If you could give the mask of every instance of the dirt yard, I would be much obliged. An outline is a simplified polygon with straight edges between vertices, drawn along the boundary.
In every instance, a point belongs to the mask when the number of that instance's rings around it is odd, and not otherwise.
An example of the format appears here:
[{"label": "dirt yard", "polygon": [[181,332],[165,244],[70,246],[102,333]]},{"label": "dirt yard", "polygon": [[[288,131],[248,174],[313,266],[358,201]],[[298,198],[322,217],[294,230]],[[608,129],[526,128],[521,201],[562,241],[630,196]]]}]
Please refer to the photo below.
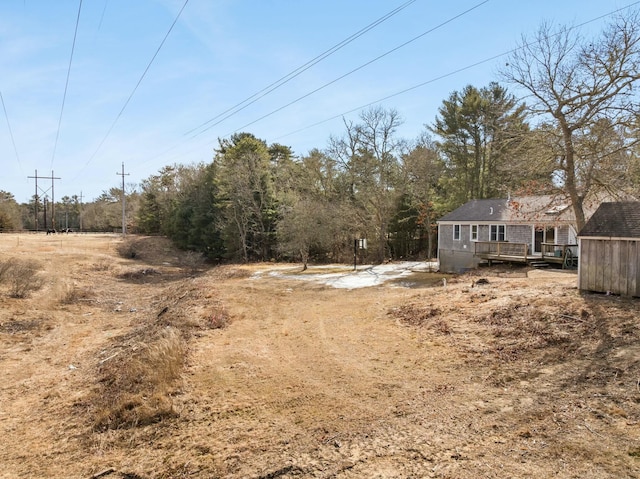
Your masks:
[{"label": "dirt yard", "polygon": [[[161,239],[96,235],[1,235],[0,265],[11,266],[0,280],[0,478],[264,478],[640,478],[640,301],[577,292],[575,274],[521,269],[481,270],[474,274],[445,278],[420,270],[397,280],[366,288],[336,288],[320,280],[326,272],[358,276],[347,267],[313,268],[303,274],[295,265],[202,266],[194,256],[177,252]],[[17,295],[13,279],[30,260],[38,262],[33,289]]]}]

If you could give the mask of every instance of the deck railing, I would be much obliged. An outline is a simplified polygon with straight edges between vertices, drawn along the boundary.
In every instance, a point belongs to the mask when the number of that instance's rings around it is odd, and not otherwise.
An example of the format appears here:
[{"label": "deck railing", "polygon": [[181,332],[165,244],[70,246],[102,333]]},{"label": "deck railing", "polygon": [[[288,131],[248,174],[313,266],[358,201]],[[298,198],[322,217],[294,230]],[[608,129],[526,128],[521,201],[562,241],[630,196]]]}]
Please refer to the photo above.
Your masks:
[{"label": "deck railing", "polygon": [[500,256],[519,257],[526,258],[528,251],[528,245],[525,243],[502,242],[492,241],[487,242],[479,241],[475,243],[475,255],[485,255]]},{"label": "deck railing", "polygon": [[541,243],[541,255],[534,255],[529,252],[529,245],[525,243],[499,242],[493,241],[479,241],[474,243],[474,255],[482,258],[498,260],[528,262],[536,259],[553,263],[562,264],[563,268],[573,269],[577,267],[578,261],[578,245],[570,244],[561,244]]},{"label": "deck railing", "polygon": [[576,268],[578,263],[578,245],[574,244],[561,244],[541,243],[541,249],[542,253],[541,255],[542,259],[548,261],[561,262],[564,268],[570,268],[568,269]]}]

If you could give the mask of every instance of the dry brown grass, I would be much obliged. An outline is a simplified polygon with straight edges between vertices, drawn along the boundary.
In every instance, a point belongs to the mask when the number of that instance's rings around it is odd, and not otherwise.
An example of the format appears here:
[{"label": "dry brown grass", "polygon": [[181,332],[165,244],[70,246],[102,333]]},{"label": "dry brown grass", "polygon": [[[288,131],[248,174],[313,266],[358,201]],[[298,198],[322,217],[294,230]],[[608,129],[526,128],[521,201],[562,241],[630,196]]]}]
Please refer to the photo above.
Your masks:
[{"label": "dry brown grass", "polygon": [[99,386],[91,401],[93,428],[98,431],[110,429],[123,429],[151,424],[176,416],[173,406],[172,395],[179,389],[179,381],[186,359],[186,342],[175,328],[163,328],[154,332],[148,328],[141,328],[128,337],[117,340],[111,354],[102,360],[98,370]]},{"label": "dry brown grass", "polygon": [[0,284],[4,284],[8,286],[9,295],[14,298],[26,298],[33,292],[41,289],[44,284],[44,279],[39,274],[43,268],[40,262],[31,259],[11,258],[0,263]]},{"label": "dry brown grass", "polygon": [[119,243],[117,244],[116,249],[117,253],[123,258],[130,259],[140,258],[140,250],[138,247],[138,240],[130,236],[124,239]]},{"label": "dry brown grass", "polygon": [[[0,393],[0,478],[90,477],[108,470],[107,479],[201,477],[226,479],[316,477],[351,479],[362,477],[423,477],[467,479],[513,477],[554,477],[563,479],[640,478],[640,316],[637,300],[581,294],[575,289],[575,276],[550,273],[487,275],[490,284],[480,285],[476,276],[464,275],[437,287],[377,287],[344,291],[306,281],[272,277],[266,271],[279,265],[224,266],[189,276],[177,252],[160,238],[135,238],[145,258],[121,258],[115,250],[122,238],[102,235],[0,236],[0,254],[41,259],[48,278],[46,287],[24,300],[0,294],[0,366],[4,378]],[[162,272],[151,280],[123,279],[120,273],[150,268]]]},{"label": "dry brown grass", "polygon": [[93,301],[94,296],[90,289],[85,287],[81,287],[77,285],[65,283],[60,289],[59,294],[59,301],[61,304],[68,305],[75,304],[82,301]]},{"label": "dry brown grass", "polygon": [[212,329],[221,329],[226,328],[229,324],[230,320],[230,316],[226,308],[222,303],[218,301],[214,304],[209,313],[209,316],[207,322],[208,326]]}]

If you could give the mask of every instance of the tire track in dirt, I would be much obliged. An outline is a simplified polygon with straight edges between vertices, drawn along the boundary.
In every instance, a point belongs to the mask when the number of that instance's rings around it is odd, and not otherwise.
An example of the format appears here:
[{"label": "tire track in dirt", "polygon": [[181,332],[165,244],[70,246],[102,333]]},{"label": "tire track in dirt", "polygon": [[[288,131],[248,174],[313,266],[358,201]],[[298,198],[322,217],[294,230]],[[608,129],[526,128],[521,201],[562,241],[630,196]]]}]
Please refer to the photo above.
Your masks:
[{"label": "tire track in dirt", "polygon": [[[218,445],[227,457],[243,456],[243,464],[223,459],[217,466],[229,477],[257,477],[260,470],[267,474],[291,463],[313,477],[361,477],[377,470],[423,471],[431,462],[423,460],[427,453],[428,425],[413,421],[426,418],[425,409],[431,392],[437,390],[436,381],[431,381],[427,371],[451,361],[438,356],[438,346],[425,343],[408,329],[400,327],[386,315],[389,307],[414,294],[407,289],[373,288],[348,291],[307,284],[270,279],[262,282],[234,280],[232,285],[219,285],[217,291],[233,319],[228,330],[201,338],[194,352],[194,363],[199,365],[188,381],[194,390],[218,390],[201,409],[214,410],[212,417],[228,434],[227,441],[241,446]],[[252,437],[242,433],[243,428],[254,433]]]}]

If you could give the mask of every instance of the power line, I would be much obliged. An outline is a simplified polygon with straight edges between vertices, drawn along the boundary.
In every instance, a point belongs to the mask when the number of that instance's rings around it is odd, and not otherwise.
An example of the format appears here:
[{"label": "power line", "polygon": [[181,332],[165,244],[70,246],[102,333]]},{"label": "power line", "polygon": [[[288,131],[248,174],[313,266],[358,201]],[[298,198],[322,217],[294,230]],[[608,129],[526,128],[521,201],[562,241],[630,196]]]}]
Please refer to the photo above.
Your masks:
[{"label": "power line", "polygon": [[324,120],[315,123],[278,137],[281,138],[306,130],[335,119],[340,118],[346,115],[360,110],[403,94],[443,79],[452,76],[461,72],[475,67],[511,53],[515,51],[513,48],[512,50],[499,54],[460,68],[431,79],[381,98],[360,106],[333,116]]},{"label": "power line", "polygon": [[152,65],[167,39],[176,24],[187,4],[189,0],[185,0],[185,1],[182,7],[179,11],[174,20],[154,54],[145,69],[140,78],[127,99],[105,135],[94,152],[84,166],[80,171],[84,170],[95,157],[109,136],[125,110]]},{"label": "power line", "polygon": [[189,134],[207,125],[231,111],[231,113],[218,121],[206,129],[195,135],[194,137],[204,132],[241,111],[265,96],[287,83],[315,65],[374,28],[415,2],[417,0],[410,0],[379,18],[365,27],[330,48],[306,63],[240,102],[198,126],[184,133]]},{"label": "power line", "polygon": [[79,6],[76,21],[74,35],[69,63],[67,73],[65,86],[61,108],[59,118],[56,136],[51,160],[51,166],[52,168],[57,148],[61,126],[61,123],[66,99],[68,88],[71,68],[76,41],[80,17],[82,5],[82,0],[79,0]]},{"label": "power line", "polygon": [[[235,130],[234,133],[244,129],[302,100],[354,73],[388,55],[430,33],[438,29],[476,9],[489,1],[490,0],[485,0],[453,17],[428,30],[417,36],[401,44],[352,70],[329,82],[274,110],[243,126]],[[203,132],[209,129],[207,127]]]},{"label": "power line", "polygon": [[[329,121],[334,120],[367,107],[401,95],[435,82],[473,68],[509,54],[517,50],[517,48],[515,48],[473,63],[414,85],[368,103],[338,114],[326,119],[284,134],[275,139],[283,138],[308,129],[312,128]],[[632,7],[640,3],[640,1],[636,1],[623,7],[591,19],[571,28],[578,28],[602,19]],[[163,155],[175,149],[179,145],[174,145],[155,157]],[[287,107],[286,105],[269,114],[270,115]],[[253,121],[250,125],[266,117],[266,116]],[[151,161],[151,158],[141,163],[143,164]],[[476,8],[482,4],[480,4],[473,8]],[[316,91],[306,95],[308,96]],[[198,150],[196,148],[192,151]]]},{"label": "power line", "polygon": [[[217,122],[189,138],[192,139],[196,137],[249,106],[301,74],[329,56],[355,40],[409,6],[417,0],[409,0],[384,15],[338,43],[281,78],[272,83],[240,102],[207,121],[185,133],[187,135],[212,122],[229,112],[234,111]],[[187,141],[182,141],[168,148],[156,156],[161,156],[175,149]]]},{"label": "power line", "polygon": [[98,26],[98,29],[99,31],[102,25],[105,14],[107,8],[108,2],[108,0],[105,0],[104,6],[102,12]]},{"label": "power line", "polygon": [[[62,178],[58,177],[55,177],[52,169],[51,176],[38,176],[37,169],[35,171],[35,176],[28,176],[27,178],[35,178],[35,194],[34,198],[35,204],[34,210],[35,220],[35,227],[38,232],[38,201],[39,197],[38,192],[41,189],[46,199],[47,193],[51,189],[52,197],[52,229],[56,230],[55,229],[55,199],[54,180]],[[38,186],[38,179],[51,179],[51,187],[46,190]],[[44,219],[45,225],[45,229],[47,228],[46,215],[46,202],[45,204],[45,210],[44,208],[45,215]]]},{"label": "power line", "polygon": [[[457,69],[413,86],[409,87],[368,103],[349,110],[312,124],[285,134],[274,139],[279,139],[301,132],[319,125],[342,117],[346,115],[360,110],[422,87],[443,79],[473,68],[477,66],[497,59],[513,53],[521,48],[530,45],[530,43],[492,56],[479,61]],[[602,19],[632,7],[640,3],[640,0],[628,5],[586,21],[570,28],[569,30],[580,28],[588,24]]]},{"label": "power line", "polygon": [[3,109],[9,132],[13,147],[20,170],[21,174],[23,174],[22,167],[19,156],[14,137],[9,119],[4,101],[1,90],[0,92],[0,100],[2,104]]}]

